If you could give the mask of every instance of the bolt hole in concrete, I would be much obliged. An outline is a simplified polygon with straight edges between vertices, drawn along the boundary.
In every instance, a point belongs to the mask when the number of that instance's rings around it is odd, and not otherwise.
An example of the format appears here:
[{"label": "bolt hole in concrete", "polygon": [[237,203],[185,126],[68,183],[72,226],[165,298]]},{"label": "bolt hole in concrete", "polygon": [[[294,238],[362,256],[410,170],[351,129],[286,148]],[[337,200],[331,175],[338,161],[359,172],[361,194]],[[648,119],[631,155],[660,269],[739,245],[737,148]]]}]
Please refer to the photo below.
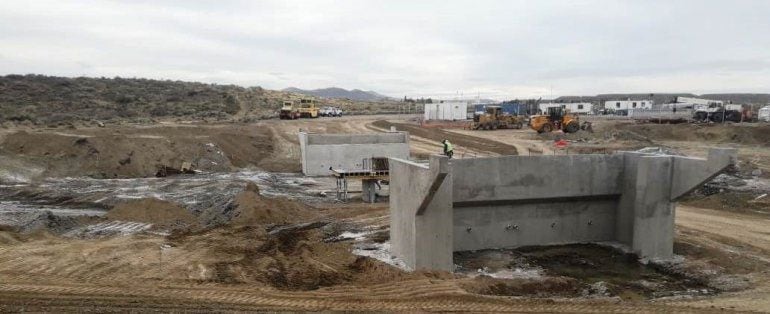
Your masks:
[{"label": "bolt hole in concrete", "polygon": [[665,297],[708,295],[719,292],[707,286],[702,278],[684,275],[660,265],[646,264],[639,263],[636,255],[622,252],[611,247],[594,244],[573,244],[569,245],[520,247],[516,249],[495,249],[476,251],[454,252],[454,259],[458,273],[466,275],[471,278],[461,284],[468,292],[493,295],[543,297],[613,297],[628,300],[640,300]]}]

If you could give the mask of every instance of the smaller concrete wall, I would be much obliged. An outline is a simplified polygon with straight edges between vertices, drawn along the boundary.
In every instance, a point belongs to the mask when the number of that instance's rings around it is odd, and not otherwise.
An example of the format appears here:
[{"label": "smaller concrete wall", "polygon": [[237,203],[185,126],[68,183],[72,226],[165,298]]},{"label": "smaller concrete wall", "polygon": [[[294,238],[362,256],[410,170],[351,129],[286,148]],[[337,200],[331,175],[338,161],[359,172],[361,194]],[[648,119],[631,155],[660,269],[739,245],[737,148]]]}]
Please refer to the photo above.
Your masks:
[{"label": "smaller concrete wall", "polygon": [[409,137],[407,132],[396,132],[365,134],[316,134],[300,132],[299,137],[303,174],[310,176],[331,175],[330,167],[334,169],[355,170],[362,170],[364,158],[381,157],[408,159],[409,155]]}]

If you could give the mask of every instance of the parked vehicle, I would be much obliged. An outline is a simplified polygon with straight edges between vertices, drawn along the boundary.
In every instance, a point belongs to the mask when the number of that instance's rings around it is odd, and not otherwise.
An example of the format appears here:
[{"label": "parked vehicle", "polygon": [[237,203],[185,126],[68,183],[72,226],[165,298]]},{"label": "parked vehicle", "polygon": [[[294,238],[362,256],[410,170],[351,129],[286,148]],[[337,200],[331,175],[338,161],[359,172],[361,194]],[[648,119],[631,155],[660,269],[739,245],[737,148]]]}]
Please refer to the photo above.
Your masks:
[{"label": "parked vehicle", "polygon": [[321,108],[319,112],[320,116],[329,117],[341,117],[342,115],[342,111],[340,108],[327,106],[322,108]]},{"label": "parked vehicle", "polygon": [[525,122],[522,116],[511,115],[503,112],[501,106],[487,106],[485,113],[474,117],[473,129],[478,130],[495,130],[499,128],[502,129],[521,129]]},{"label": "parked vehicle", "polygon": [[712,103],[707,105],[695,105],[693,112],[693,119],[699,121],[710,121],[720,123],[725,121],[740,122],[742,119],[742,106],[735,104],[726,104]]},{"label": "parked vehicle", "polygon": [[279,118],[282,119],[289,119],[291,120],[300,118],[300,113],[294,105],[295,104],[291,101],[284,101],[281,109],[279,114]]},{"label": "parked vehicle", "polygon": [[530,127],[539,133],[549,133],[555,130],[561,130],[565,133],[574,133],[580,130],[581,128],[578,115],[568,113],[568,111],[563,108],[557,107],[551,107],[547,109],[547,113],[540,115],[535,115],[530,117]]},{"label": "parked vehicle", "polygon": [[315,118],[319,117],[319,109],[315,104],[314,100],[310,99],[301,99],[299,108],[297,109],[299,112],[301,117],[306,118]]},{"label": "parked vehicle", "polygon": [[758,113],[758,117],[759,121],[770,122],[770,106],[766,106],[764,107],[759,109]]}]

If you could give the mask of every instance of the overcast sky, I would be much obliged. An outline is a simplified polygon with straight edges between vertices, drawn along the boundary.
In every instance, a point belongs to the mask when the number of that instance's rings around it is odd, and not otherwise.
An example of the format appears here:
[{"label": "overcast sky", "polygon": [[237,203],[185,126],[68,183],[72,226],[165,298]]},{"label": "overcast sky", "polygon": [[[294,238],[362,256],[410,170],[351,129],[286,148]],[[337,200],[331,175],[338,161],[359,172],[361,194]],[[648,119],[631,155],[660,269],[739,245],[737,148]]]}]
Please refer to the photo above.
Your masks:
[{"label": "overcast sky", "polygon": [[770,92],[770,1],[310,1],[57,1],[0,1],[0,73],[153,78],[198,81],[280,89],[291,86],[308,89],[334,86],[372,90],[396,97],[411,96],[453,97],[459,93],[496,99],[624,92]]}]

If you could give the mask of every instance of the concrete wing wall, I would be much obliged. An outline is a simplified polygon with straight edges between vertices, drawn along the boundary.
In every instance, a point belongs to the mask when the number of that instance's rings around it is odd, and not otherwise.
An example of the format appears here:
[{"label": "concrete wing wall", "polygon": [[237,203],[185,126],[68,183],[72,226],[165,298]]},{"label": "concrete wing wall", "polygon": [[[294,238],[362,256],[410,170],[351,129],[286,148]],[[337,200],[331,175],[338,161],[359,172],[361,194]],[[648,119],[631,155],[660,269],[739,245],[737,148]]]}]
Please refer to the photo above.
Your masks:
[{"label": "concrete wing wall", "polygon": [[710,149],[708,160],[676,156],[661,156],[629,152],[622,152],[625,170],[622,196],[619,202],[617,219],[616,236],[618,241],[627,245],[639,256],[646,259],[669,259],[673,257],[674,224],[675,218],[675,200],[710,179],[735,162],[737,151],[733,149]]},{"label": "concrete wing wall", "polygon": [[453,271],[452,250],[452,216],[451,175],[449,175],[446,157],[431,156],[429,167],[400,159],[390,159],[390,241],[393,254],[403,259],[407,266],[413,269],[429,269]]}]

